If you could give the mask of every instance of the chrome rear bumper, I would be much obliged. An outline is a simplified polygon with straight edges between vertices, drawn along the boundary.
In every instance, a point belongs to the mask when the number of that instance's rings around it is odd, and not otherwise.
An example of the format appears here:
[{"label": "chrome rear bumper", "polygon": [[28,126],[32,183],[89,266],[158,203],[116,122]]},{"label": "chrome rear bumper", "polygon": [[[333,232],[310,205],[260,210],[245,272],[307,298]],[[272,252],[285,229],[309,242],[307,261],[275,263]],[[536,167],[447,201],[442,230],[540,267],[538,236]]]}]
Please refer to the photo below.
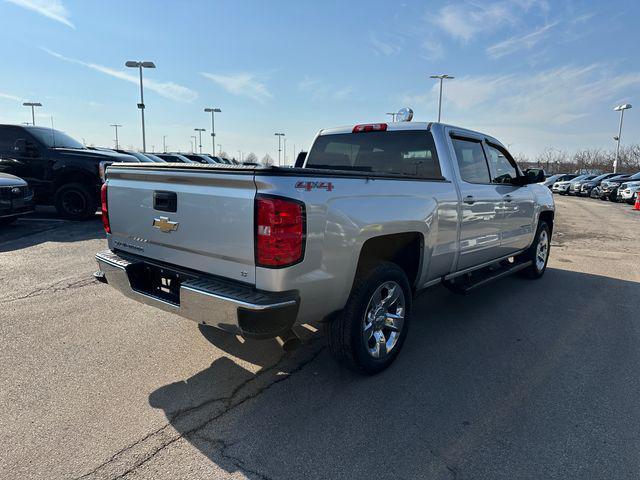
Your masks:
[{"label": "chrome rear bumper", "polygon": [[[289,330],[294,323],[297,315],[299,300],[296,292],[275,293],[258,291],[250,286],[220,279],[207,275],[184,270],[140,257],[116,253],[108,250],[96,254],[95,258],[106,282],[126,296],[139,302],[162,309],[200,323],[216,327],[228,332],[254,338],[272,338]],[[139,278],[148,267],[158,269],[167,275],[179,278],[179,293],[173,301],[140,288]]]}]

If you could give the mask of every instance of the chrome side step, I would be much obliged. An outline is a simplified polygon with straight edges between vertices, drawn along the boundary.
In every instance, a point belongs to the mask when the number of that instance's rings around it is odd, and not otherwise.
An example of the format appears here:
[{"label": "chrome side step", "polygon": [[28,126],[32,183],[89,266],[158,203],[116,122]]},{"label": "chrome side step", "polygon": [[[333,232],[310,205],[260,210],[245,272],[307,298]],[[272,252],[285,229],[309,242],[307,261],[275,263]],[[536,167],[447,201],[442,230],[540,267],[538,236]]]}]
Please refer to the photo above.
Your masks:
[{"label": "chrome side step", "polygon": [[443,285],[454,293],[463,294],[467,294],[477,288],[499,279],[509,276],[530,266],[533,262],[529,260],[527,261],[518,262],[495,269],[487,269],[470,273],[466,277],[461,276],[454,279],[446,279],[442,281]]}]

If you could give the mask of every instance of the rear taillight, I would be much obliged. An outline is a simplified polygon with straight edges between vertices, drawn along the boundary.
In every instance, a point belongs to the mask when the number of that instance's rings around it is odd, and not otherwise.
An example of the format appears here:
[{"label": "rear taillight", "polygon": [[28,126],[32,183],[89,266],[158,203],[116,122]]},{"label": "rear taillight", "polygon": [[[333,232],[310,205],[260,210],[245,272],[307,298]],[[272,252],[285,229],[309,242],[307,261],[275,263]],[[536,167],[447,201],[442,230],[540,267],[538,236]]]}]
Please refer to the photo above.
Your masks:
[{"label": "rear taillight", "polygon": [[107,191],[107,183],[103,183],[101,190],[101,206],[102,220],[104,228],[106,233],[111,233],[111,231],[108,214]]},{"label": "rear taillight", "polygon": [[368,132],[375,131],[387,131],[387,123],[375,123],[373,124],[360,124],[353,127],[352,133]]},{"label": "rear taillight", "polygon": [[304,204],[294,200],[277,197],[258,195],[255,200],[256,218],[255,225],[256,265],[264,267],[283,267],[292,265],[302,260],[304,250],[305,234],[305,213]]}]

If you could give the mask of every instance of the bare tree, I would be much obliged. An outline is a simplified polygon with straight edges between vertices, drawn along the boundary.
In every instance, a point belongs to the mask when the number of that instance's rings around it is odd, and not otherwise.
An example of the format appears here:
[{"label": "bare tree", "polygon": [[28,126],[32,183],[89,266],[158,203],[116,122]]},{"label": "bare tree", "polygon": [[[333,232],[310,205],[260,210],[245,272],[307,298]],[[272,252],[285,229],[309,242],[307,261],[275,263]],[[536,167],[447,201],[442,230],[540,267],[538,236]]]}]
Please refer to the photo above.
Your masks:
[{"label": "bare tree", "polygon": [[252,152],[251,152],[245,156],[244,161],[247,162],[254,163],[258,163],[258,158],[256,154]]},{"label": "bare tree", "polygon": [[265,154],[261,161],[262,164],[266,166],[273,166],[274,162],[274,160],[268,153],[266,154]]}]

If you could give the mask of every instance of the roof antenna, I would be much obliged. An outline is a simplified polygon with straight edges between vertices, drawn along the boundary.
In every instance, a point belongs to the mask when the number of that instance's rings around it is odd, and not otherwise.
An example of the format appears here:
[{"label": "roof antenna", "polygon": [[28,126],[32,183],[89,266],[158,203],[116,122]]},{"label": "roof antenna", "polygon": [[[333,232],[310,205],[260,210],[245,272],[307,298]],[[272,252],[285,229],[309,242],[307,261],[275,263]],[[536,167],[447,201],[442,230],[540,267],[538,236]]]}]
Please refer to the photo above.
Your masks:
[{"label": "roof antenna", "polygon": [[55,134],[53,116],[50,117],[51,121],[51,126],[52,140],[54,150],[56,148],[55,143]]}]

